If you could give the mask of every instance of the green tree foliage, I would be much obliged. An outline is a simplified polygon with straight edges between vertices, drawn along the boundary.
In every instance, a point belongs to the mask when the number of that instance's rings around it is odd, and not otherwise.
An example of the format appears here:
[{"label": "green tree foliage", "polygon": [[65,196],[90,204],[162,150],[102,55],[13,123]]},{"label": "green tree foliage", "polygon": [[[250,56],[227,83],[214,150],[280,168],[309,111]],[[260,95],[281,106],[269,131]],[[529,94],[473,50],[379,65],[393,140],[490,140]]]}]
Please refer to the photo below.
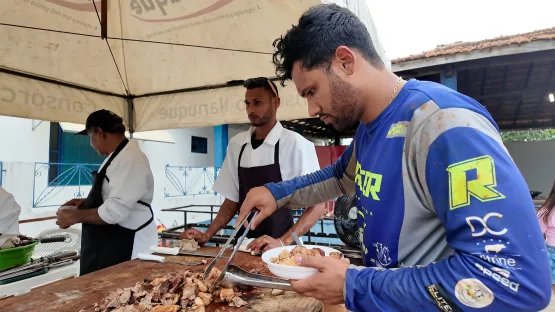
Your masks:
[{"label": "green tree foliage", "polygon": [[508,131],[501,132],[501,136],[504,141],[513,141],[511,142],[520,141],[532,141],[555,140],[555,129],[545,129],[537,130],[532,129],[528,130]]}]

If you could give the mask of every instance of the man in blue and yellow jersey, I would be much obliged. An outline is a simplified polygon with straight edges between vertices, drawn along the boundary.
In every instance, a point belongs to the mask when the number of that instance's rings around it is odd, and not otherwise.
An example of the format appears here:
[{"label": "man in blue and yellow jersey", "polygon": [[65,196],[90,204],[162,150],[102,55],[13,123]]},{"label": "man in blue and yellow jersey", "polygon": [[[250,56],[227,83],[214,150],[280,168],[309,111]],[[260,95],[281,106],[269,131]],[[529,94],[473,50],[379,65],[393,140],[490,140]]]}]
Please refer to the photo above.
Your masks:
[{"label": "man in blue and yellow jersey", "polygon": [[329,257],[304,257],[295,259],[299,265],[318,268],[319,273],[300,281],[290,281],[296,292],[333,304],[345,303],[347,309],[354,311],[454,311],[481,309],[485,311],[538,311],[547,306],[551,298],[550,272],[545,245],[527,185],[503,144],[496,124],[485,108],[476,101],[439,84],[414,80],[405,81],[386,68],[378,56],[366,28],[354,14],[335,5],[322,5],[310,8],[286,34],[275,42],[274,62],[282,82],[292,79],[299,94],[307,99],[310,114],[341,130],[360,122],[353,142],[336,163],[317,172],[252,189],[243,202],[237,224],[255,207],[260,210],[253,227],[277,210],[319,203],[344,194],[356,195],[364,267],[356,267]]}]

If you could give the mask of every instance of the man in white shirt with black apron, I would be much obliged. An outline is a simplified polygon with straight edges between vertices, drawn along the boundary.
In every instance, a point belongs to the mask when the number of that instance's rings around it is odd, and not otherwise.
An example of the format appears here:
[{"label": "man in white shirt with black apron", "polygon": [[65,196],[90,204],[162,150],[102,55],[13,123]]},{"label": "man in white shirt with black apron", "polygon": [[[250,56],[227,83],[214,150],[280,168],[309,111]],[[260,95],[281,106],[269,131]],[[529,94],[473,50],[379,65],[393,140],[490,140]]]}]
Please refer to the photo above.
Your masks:
[{"label": "man in white shirt with black apron", "polygon": [[101,156],[108,156],[98,171],[93,173],[93,186],[86,199],[73,199],[62,206],[75,206],[75,208],[65,209],[60,208],[57,213],[57,224],[62,228],[67,228],[76,223],[82,223],[81,256],[80,276],[135,258],[139,252],[149,252],[149,247],[157,244],[157,233],[150,204],[153,198],[154,180],[147,157],[140,149],[136,140],[129,141],[125,136],[125,126],[121,117],[107,110],[99,110],[91,114],[86,120],[86,129],[77,134],[89,135],[91,144]]},{"label": "man in white shirt with black apron", "polygon": [[[275,116],[280,105],[280,99],[276,85],[266,77],[250,78],[244,82],[246,111],[252,128],[233,137],[228,144],[226,157],[212,189],[226,198],[212,223],[205,233],[192,228],[182,233],[181,238],[194,239],[202,245],[229,223],[237,212],[250,189],[271,182],[278,182],[300,175],[311,173],[320,169],[314,145],[299,134],[284,128]],[[294,240],[290,233],[294,231],[300,236],[305,235],[326,212],[325,203],[307,208],[295,224],[291,210],[285,209],[274,214],[256,229],[248,232],[247,236],[255,239],[246,247],[252,251],[261,251],[292,244]],[[245,229],[241,228],[238,235],[242,234]]]}]

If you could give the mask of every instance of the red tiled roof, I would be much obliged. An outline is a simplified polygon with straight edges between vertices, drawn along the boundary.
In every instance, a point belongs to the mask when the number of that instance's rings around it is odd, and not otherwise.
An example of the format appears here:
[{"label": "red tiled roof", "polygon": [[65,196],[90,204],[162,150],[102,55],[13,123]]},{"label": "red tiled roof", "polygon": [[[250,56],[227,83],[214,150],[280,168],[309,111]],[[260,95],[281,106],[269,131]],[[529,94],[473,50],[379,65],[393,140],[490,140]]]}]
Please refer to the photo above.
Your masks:
[{"label": "red tiled roof", "polygon": [[423,59],[446,55],[452,55],[460,53],[465,53],[473,51],[486,49],[514,44],[528,43],[533,41],[548,40],[555,40],[555,27],[546,29],[538,30],[532,32],[507,36],[503,36],[495,38],[472,42],[457,42],[453,44],[445,45],[440,45],[435,49],[418,54],[399,58],[392,60],[392,64],[396,64],[410,61]]}]

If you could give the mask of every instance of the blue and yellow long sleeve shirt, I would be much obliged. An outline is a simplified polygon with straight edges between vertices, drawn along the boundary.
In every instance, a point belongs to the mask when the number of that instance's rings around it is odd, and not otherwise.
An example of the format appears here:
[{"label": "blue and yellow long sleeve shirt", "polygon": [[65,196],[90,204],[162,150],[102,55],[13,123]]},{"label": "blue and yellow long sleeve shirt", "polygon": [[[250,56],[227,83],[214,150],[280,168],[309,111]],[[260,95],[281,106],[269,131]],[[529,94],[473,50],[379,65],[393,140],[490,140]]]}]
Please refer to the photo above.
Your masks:
[{"label": "blue and yellow long sleeve shirt", "polygon": [[482,311],[537,311],[548,305],[551,294],[550,270],[545,245],[528,188],[521,174],[504,146],[495,122],[485,108],[473,99],[436,83],[409,80],[391,104],[372,123],[360,125],[352,143],[337,162],[319,171],[287,181],[267,185],[281,207],[304,207],[346,194],[356,194],[359,228],[365,267],[348,268],[344,293],[346,306],[351,311],[462,311],[478,309]]}]

